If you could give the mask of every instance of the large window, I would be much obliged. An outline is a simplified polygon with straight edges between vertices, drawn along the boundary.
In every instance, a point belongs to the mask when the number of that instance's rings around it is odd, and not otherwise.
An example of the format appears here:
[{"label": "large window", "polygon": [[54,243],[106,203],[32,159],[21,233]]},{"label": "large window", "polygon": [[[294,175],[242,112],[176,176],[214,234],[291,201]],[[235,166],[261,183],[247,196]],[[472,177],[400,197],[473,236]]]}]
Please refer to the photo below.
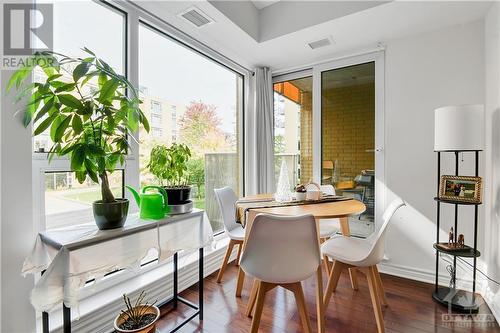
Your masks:
[{"label": "large window", "polygon": [[192,198],[197,208],[206,210],[215,232],[223,228],[218,206],[214,197],[214,187],[231,186],[235,192],[239,193],[241,162],[239,157],[241,143],[238,123],[242,113],[242,76],[175,41],[145,24],[139,26],[139,79],[142,95],[144,112],[151,122],[151,133],[140,132],[139,136],[140,180],[142,185],[160,182],[147,169],[151,148],[156,144],[169,145],[173,142],[186,143],[190,148],[193,155],[188,165],[189,182],[192,186]]},{"label": "large window", "polygon": [[[94,52],[112,66],[118,73],[125,74],[126,16],[125,14],[105,4],[92,1],[78,1],[64,2],[53,2],[54,20],[54,51],[73,57],[84,57],[88,56],[81,48],[86,47]],[[47,132],[35,137],[33,143],[36,165],[41,165],[43,187],[45,191],[44,200],[45,228],[48,229],[92,221],[92,201],[100,199],[100,190],[97,184],[88,179],[83,184],[79,184],[66,161],[56,161],[49,164],[44,157],[45,153],[50,150],[52,144],[48,130]],[[122,197],[123,179],[123,170],[117,170],[109,178],[115,194]],[[36,71],[33,79],[38,82],[47,80],[45,74],[41,71]],[[97,88],[97,83],[90,81],[87,87],[88,93]],[[67,74],[58,80],[67,81],[72,80],[71,76]]]}]

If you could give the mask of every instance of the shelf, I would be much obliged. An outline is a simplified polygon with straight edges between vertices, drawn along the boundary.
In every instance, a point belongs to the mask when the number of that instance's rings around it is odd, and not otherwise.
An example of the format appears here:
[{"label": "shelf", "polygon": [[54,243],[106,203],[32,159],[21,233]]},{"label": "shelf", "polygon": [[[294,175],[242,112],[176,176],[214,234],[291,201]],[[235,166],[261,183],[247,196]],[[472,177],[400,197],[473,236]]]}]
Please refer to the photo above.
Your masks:
[{"label": "shelf", "polygon": [[434,200],[440,202],[452,204],[465,205],[475,205],[475,206],[483,204],[481,203],[483,202],[478,203],[464,202],[458,201],[454,201],[446,199],[441,199],[437,197],[434,197]]},{"label": "shelf", "polygon": [[438,287],[438,290],[433,293],[433,299],[442,304],[446,306],[450,306],[453,310],[464,313],[477,313],[479,309],[479,305],[476,299],[481,299],[478,295],[468,291],[456,289],[454,290],[447,287]]},{"label": "shelf", "polygon": [[477,249],[474,253],[474,249],[469,246],[465,245],[463,249],[451,250],[447,250],[440,248],[438,248],[436,243],[434,243],[433,246],[437,251],[451,255],[459,257],[470,257],[468,258],[479,257],[481,254]]}]

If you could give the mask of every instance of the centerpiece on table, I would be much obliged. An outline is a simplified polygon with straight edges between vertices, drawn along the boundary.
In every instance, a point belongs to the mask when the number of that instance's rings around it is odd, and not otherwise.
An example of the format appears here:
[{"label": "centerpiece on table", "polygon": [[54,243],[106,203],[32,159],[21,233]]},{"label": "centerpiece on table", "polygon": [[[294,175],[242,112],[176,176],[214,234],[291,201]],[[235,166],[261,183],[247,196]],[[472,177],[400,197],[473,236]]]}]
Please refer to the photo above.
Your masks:
[{"label": "centerpiece on table", "polygon": [[171,214],[189,213],[193,208],[193,203],[190,199],[191,186],[188,183],[188,179],[187,164],[191,156],[191,151],[187,145],[174,143],[169,147],[162,145],[157,145],[152,148],[150,155],[150,160],[147,166],[149,170],[158,180],[167,193],[168,199],[168,204],[171,208]]},{"label": "centerpiece on table", "polygon": [[[17,102],[28,98],[28,102],[23,111],[25,128],[33,122],[34,136],[49,132],[53,145],[48,153],[49,162],[54,156],[69,156],[70,167],[79,182],[83,183],[88,177],[96,183],[100,183],[101,191],[101,199],[93,202],[94,218],[99,229],[110,229],[123,227],[128,213],[129,201],[125,198],[115,198],[110,188],[108,174],[113,172],[118,164],[123,164],[129,149],[129,140],[142,124],[149,133],[149,123],[139,107],[141,102],[137,90],[124,76],[117,73],[105,62],[85,47],[88,58],[74,58],[52,52],[36,53],[28,64],[35,64],[30,67],[22,67],[13,74],[7,85],[7,91],[14,87],[19,91],[16,97]],[[46,77],[45,81],[29,83],[27,79],[35,68],[43,71]]]}]

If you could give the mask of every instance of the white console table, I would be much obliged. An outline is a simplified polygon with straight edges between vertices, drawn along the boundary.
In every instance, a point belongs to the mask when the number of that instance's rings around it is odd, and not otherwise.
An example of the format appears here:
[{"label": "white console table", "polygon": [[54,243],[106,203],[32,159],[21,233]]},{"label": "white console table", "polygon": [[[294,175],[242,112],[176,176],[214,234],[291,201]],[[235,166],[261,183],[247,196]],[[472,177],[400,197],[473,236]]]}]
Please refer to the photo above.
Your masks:
[{"label": "white console table", "polygon": [[[32,251],[25,261],[22,271],[23,275],[41,273],[42,275],[33,288],[31,295],[31,302],[35,309],[42,312],[43,333],[49,333],[49,311],[63,303],[63,325],[65,333],[71,332],[70,308],[78,305],[79,290],[91,279],[97,280],[106,274],[121,269],[139,267],[141,261],[147,254],[150,249],[155,248],[159,251],[159,263],[173,256],[174,273],[174,297],[163,304],[172,302],[175,309],[179,300],[192,308],[196,311],[172,331],[177,330],[190,320],[198,315],[201,321],[203,317],[203,248],[213,242],[213,232],[208,219],[204,218],[204,211],[196,210],[190,213],[170,216],[158,221],[140,220],[137,214],[129,216],[124,228],[109,230],[98,230],[95,223],[84,224],[47,231],[39,234]],[[178,296],[177,255],[178,251],[199,249],[199,304],[196,305]]]}]

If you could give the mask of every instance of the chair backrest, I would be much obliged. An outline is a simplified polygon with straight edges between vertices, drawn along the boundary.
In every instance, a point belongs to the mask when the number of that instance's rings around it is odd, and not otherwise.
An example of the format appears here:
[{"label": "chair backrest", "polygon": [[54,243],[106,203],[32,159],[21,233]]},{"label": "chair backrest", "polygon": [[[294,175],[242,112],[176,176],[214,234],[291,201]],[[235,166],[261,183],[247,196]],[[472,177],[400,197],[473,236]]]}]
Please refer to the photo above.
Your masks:
[{"label": "chair backrest", "polygon": [[391,219],[399,208],[407,204],[400,198],[396,198],[389,205],[384,212],[382,216],[382,225],[377,232],[376,232],[371,236],[369,238],[373,243],[370,251],[367,257],[367,262],[374,264],[378,264],[383,258],[385,250],[385,239],[386,235],[387,227]]},{"label": "chair backrest", "polygon": [[312,215],[290,216],[280,216],[265,214],[258,214],[254,219],[240,263],[241,268],[248,274],[262,281],[273,283],[291,283],[304,280],[313,275],[321,261],[316,224]]},{"label": "chair backrest", "polygon": [[237,227],[242,227],[236,223],[235,216],[236,216],[235,205],[238,198],[235,193],[231,188],[227,186],[219,189],[214,189],[215,194],[220,210],[224,226],[227,231],[231,231]]},{"label": "chair backrest", "polygon": [[335,189],[332,184],[328,184],[324,185],[321,185],[320,187],[322,192],[326,194],[327,195],[334,195],[336,194]]}]

